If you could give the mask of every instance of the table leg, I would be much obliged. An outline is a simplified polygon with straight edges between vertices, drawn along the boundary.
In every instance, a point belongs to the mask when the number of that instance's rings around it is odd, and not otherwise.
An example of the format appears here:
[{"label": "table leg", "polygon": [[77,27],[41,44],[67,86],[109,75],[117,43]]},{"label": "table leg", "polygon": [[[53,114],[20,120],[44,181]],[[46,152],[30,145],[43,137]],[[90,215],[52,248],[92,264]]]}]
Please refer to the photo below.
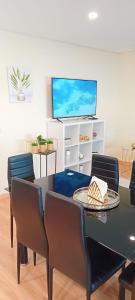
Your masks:
[{"label": "table leg", "polygon": [[40,155],[40,179],[41,177],[41,153]]},{"label": "table leg", "polygon": [[55,173],[56,175],[56,171],[57,161],[57,152],[55,152]]},{"label": "table leg", "polygon": [[28,262],[28,254],[27,247],[26,247],[22,245],[21,246],[21,264],[27,264]]}]

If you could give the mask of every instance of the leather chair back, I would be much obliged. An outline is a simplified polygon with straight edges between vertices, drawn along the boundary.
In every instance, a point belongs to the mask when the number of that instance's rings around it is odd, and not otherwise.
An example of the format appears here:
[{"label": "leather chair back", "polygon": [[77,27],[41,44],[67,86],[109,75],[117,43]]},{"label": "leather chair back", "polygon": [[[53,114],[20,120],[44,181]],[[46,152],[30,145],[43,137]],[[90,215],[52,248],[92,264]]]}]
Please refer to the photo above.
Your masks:
[{"label": "leather chair back", "polygon": [[12,178],[12,185],[11,192],[12,204],[13,214],[15,218],[17,231],[17,238],[18,242],[31,249],[36,252],[45,257],[47,256],[47,252],[48,246],[45,229],[44,227],[43,216],[42,196],[42,192],[40,187],[30,182],[17,178]]},{"label": "leather chair back", "polygon": [[106,156],[105,155],[93,154],[92,159],[92,167],[91,174],[92,176],[96,176],[101,179],[107,182],[108,183],[108,187],[113,190],[118,191],[119,183],[119,168],[118,159],[114,157]]},{"label": "leather chair back", "polygon": [[9,157],[8,160],[8,177],[9,193],[11,190],[11,181],[13,177],[21,178],[32,182],[35,178],[33,166],[33,158],[31,153],[23,153],[25,154],[21,154]]},{"label": "leather chair back", "polygon": [[132,164],[132,170],[131,175],[130,184],[129,188],[135,190],[135,159]]},{"label": "leather chair back", "polygon": [[90,270],[90,264],[89,257],[87,252],[87,248],[86,241],[84,237],[84,210],[82,206],[63,196],[52,192],[47,192],[46,196],[45,207],[45,224],[48,241],[49,247],[49,264],[80,284],[89,290],[90,288],[90,281],[91,277]]}]

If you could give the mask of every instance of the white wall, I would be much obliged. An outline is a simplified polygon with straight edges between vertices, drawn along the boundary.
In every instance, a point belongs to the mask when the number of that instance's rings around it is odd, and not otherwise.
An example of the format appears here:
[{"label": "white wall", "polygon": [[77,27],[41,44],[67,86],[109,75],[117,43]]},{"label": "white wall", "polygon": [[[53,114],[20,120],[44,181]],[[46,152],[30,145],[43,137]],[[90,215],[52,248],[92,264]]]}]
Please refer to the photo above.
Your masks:
[{"label": "white wall", "polygon": [[[119,71],[118,89],[118,93],[116,99],[114,110],[115,120],[115,129],[114,128],[114,124],[112,124],[112,130],[115,130],[115,136],[115,140],[110,140],[112,141],[110,149],[108,148],[110,154],[117,155],[120,159],[122,156],[122,148],[129,149],[125,158],[126,160],[135,159],[135,153],[131,153],[131,147],[132,143],[135,143],[135,87],[135,52],[127,52],[129,53],[120,54],[118,64],[119,68],[118,73]],[[111,111],[109,108],[108,113],[109,117],[111,115]],[[109,134],[108,128],[106,133]]]},{"label": "white wall", "polygon": [[[97,79],[98,84],[97,115],[106,120],[106,147],[109,154],[113,150],[115,152],[117,148],[116,142],[116,134],[119,122],[117,117],[118,115],[117,107],[119,100],[119,77],[120,67],[118,54],[104,52],[82,47],[71,45],[64,43],[57,42],[4,32],[0,32],[0,192],[3,192],[4,187],[7,186],[7,157],[14,154],[20,153],[25,151],[25,143],[26,139],[33,137],[40,133],[46,133],[46,128],[45,119],[47,116],[47,103],[49,99],[47,96],[47,78],[51,76],[61,76],[86,79]],[[17,103],[13,104],[9,103],[7,76],[7,66],[20,65],[31,70],[33,89],[33,96],[32,103]]]},{"label": "white wall", "polygon": [[135,143],[135,52],[128,52],[130,53],[121,54],[120,59],[120,77],[121,91],[119,105],[119,113],[120,121],[118,128],[117,137],[116,137],[119,142],[119,147],[121,142],[122,146],[123,145],[130,147],[133,142]]}]

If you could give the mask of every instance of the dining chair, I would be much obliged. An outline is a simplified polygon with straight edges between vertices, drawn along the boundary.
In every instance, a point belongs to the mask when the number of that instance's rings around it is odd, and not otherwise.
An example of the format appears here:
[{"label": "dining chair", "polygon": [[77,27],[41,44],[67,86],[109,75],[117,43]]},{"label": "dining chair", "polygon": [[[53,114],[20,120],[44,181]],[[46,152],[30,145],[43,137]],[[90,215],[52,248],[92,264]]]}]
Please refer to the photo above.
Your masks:
[{"label": "dining chair", "polygon": [[116,192],[118,191],[119,183],[119,168],[118,159],[114,157],[103,155],[97,154],[93,154],[92,157],[92,164],[91,175],[94,176],[95,176],[107,182],[109,188],[116,191]]},{"label": "dining chair", "polygon": [[15,177],[21,178],[32,182],[35,178],[33,166],[33,157],[31,153],[23,153],[25,154],[20,154],[13,156],[8,157],[8,168],[7,172],[8,182],[8,190],[10,194],[10,231],[11,243],[11,247],[13,247],[13,215],[11,201],[11,186],[12,178]]},{"label": "dining chair", "polygon": [[[128,289],[131,293],[131,300],[135,300],[135,263],[132,262],[126,267],[120,275],[119,278],[119,300],[125,300],[125,289]],[[130,192],[131,202],[134,206],[135,204],[134,200],[135,198],[135,161],[133,161],[132,166],[131,176],[129,188],[130,188]]]},{"label": "dining chair", "polygon": [[132,167],[131,176],[129,188],[135,190],[135,159],[132,164]]},{"label": "dining chair", "polygon": [[31,249],[35,252],[46,258],[47,272],[47,279],[48,277],[48,245],[44,223],[44,217],[42,199],[42,192],[41,187],[33,183],[14,177],[12,180],[11,193],[11,197],[13,213],[15,219],[16,225],[17,247],[17,280],[20,284],[20,256],[21,246],[27,247]]},{"label": "dining chair", "polygon": [[95,241],[86,237],[85,236],[84,209],[81,205],[68,198],[53,192],[47,192],[45,204],[45,217],[44,219],[49,248],[49,300],[52,300],[53,296],[53,268],[57,269],[78,283],[86,289],[86,299],[90,300],[93,292],[110,278],[116,272],[125,265],[125,259],[119,255],[116,254],[110,250],[99,244]]},{"label": "dining chair", "polygon": [[135,265],[134,263],[130,263],[123,271],[120,275],[119,278],[119,300],[125,300],[125,289],[128,289],[131,293],[131,300],[135,300]]}]

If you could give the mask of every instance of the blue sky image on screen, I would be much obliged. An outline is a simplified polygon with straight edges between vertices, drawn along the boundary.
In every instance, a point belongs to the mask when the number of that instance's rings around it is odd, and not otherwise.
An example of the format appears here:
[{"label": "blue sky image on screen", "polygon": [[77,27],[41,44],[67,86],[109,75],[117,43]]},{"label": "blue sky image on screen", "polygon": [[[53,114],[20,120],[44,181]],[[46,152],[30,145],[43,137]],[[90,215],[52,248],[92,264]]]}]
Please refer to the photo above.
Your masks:
[{"label": "blue sky image on screen", "polygon": [[53,117],[56,118],[72,117],[90,115],[95,115],[96,113],[96,105],[97,83],[96,81],[88,80],[77,80],[67,79],[57,78],[53,78],[53,86],[52,90],[53,96]]}]

